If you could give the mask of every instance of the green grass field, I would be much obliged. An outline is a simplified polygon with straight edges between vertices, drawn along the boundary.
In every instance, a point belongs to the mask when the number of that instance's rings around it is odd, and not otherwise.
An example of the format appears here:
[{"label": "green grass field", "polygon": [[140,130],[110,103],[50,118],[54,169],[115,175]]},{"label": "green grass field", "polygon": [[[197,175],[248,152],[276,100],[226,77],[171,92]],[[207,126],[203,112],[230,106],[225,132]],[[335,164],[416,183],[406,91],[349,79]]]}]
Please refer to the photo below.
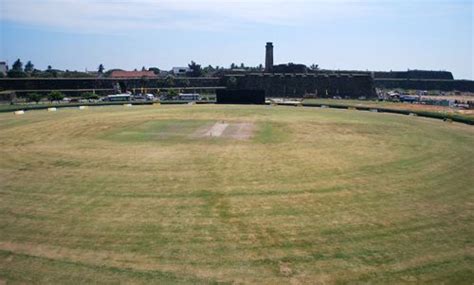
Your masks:
[{"label": "green grass field", "polygon": [[[289,284],[382,283],[424,283],[471,284],[474,279],[474,127],[424,118],[356,111],[310,108],[255,106],[185,105],[175,106],[96,107],[85,110],[31,111],[19,116],[8,113],[0,114],[0,283],[147,283],[180,284],[237,283]],[[239,140],[226,137],[195,137],[194,132],[218,122],[253,124],[253,138]]]}]

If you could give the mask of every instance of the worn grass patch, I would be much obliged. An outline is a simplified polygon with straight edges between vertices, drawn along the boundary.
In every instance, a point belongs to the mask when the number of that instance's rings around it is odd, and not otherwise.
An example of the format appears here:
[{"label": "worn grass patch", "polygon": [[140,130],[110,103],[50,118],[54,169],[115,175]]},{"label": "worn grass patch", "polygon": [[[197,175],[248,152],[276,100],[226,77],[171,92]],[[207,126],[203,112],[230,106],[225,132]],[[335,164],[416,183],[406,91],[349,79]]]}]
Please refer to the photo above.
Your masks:
[{"label": "worn grass patch", "polygon": [[123,128],[119,128],[109,132],[102,137],[104,138],[120,142],[157,142],[182,140],[187,138],[199,128],[213,123],[209,121],[191,120],[154,120]]}]

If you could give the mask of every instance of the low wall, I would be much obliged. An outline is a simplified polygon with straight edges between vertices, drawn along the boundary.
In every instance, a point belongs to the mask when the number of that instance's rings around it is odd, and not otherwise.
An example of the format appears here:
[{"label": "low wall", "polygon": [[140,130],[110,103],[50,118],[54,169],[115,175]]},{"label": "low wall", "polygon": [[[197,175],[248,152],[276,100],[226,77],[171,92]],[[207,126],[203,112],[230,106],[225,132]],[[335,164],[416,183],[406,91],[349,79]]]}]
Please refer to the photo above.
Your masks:
[{"label": "low wall", "polygon": [[474,92],[474,81],[466,80],[445,80],[413,79],[376,79],[374,80],[376,88],[397,89],[429,90],[450,91]]}]

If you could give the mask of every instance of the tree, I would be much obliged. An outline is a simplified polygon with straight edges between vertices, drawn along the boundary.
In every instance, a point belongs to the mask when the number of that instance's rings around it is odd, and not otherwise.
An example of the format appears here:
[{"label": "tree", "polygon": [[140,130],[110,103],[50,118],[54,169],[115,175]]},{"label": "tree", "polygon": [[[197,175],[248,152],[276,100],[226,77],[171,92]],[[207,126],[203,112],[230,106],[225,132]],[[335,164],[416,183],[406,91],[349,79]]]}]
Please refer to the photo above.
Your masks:
[{"label": "tree", "polygon": [[43,96],[38,93],[29,93],[27,94],[27,98],[30,102],[34,102],[39,103],[41,100]]},{"label": "tree", "polygon": [[190,85],[190,81],[188,79],[184,79],[183,81],[182,79],[182,85],[185,87],[189,87]]},{"label": "tree", "polygon": [[164,81],[166,87],[173,87],[175,84],[174,78],[172,76],[168,76],[167,78],[166,76],[165,83]]},{"label": "tree", "polygon": [[88,100],[95,100],[99,99],[99,96],[94,93],[90,92],[87,92],[82,94],[82,98]]},{"label": "tree", "polygon": [[241,63],[240,67],[241,69],[245,69],[245,67],[244,63]]},{"label": "tree", "polygon": [[175,89],[171,89],[169,90],[168,91],[166,97],[169,100],[171,100],[178,95],[179,95],[177,90]]},{"label": "tree", "polygon": [[144,65],[141,70],[142,71],[146,71],[146,69]]},{"label": "tree", "polygon": [[202,70],[201,65],[197,64],[193,61],[191,61],[191,63],[187,65],[191,70],[190,75],[193,77],[200,77],[202,74]]},{"label": "tree", "polygon": [[312,64],[310,67],[310,69],[314,71],[319,70],[319,65],[317,64]]},{"label": "tree", "polygon": [[62,93],[59,91],[53,91],[49,93],[48,97],[51,102],[56,101],[60,101],[65,98],[64,97],[63,93]]},{"label": "tree", "polygon": [[203,73],[207,75],[211,74],[212,73],[216,70],[212,65],[208,65],[208,66],[203,68]]},{"label": "tree", "polygon": [[46,72],[50,74],[50,76],[55,77],[56,79],[57,75],[58,75],[56,70],[53,70],[52,66],[50,65],[48,65]]},{"label": "tree", "polygon": [[13,78],[27,77],[27,74],[24,72],[23,67],[23,63],[19,60],[21,59],[17,59],[12,66],[12,69],[7,72],[7,76]]},{"label": "tree", "polygon": [[160,69],[156,67],[151,67],[147,69],[149,70],[147,71],[153,71],[155,75],[159,75],[160,73]]},{"label": "tree", "polygon": [[28,61],[26,65],[25,64],[25,68],[24,71],[28,73],[30,73],[34,71],[34,66],[31,61]]},{"label": "tree", "polygon": [[17,59],[12,66],[12,70],[15,71],[23,71],[23,63],[19,60],[21,59]]},{"label": "tree", "polygon": [[7,76],[11,78],[21,78],[29,76],[26,74],[28,73],[26,73],[22,70],[16,70],[12,69],[7,72]]},{"label": "tree", "polygon": [[103,74],[105,68],[104,68],[103,64],[100,64],[98,68],[98,72],[99,74]]},{"label": "tree", "polygon": [[230,65],[230,69],[234,69],[238,66],[234,63],[233,63]]}]

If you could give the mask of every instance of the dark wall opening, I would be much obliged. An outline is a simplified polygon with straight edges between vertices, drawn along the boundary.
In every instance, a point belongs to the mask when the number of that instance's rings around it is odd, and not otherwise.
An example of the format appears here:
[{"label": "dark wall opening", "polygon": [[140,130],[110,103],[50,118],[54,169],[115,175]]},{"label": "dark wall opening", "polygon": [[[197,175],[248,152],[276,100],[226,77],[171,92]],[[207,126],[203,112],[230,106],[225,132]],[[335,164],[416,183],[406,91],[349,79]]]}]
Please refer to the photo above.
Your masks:
[{"label": "dark wall opening", "polygon": [[219,104],[265,104],[265,91],[263,90],[238,89],[235,90],[221,89],[223,90],[216,90],[216,103]]}]

